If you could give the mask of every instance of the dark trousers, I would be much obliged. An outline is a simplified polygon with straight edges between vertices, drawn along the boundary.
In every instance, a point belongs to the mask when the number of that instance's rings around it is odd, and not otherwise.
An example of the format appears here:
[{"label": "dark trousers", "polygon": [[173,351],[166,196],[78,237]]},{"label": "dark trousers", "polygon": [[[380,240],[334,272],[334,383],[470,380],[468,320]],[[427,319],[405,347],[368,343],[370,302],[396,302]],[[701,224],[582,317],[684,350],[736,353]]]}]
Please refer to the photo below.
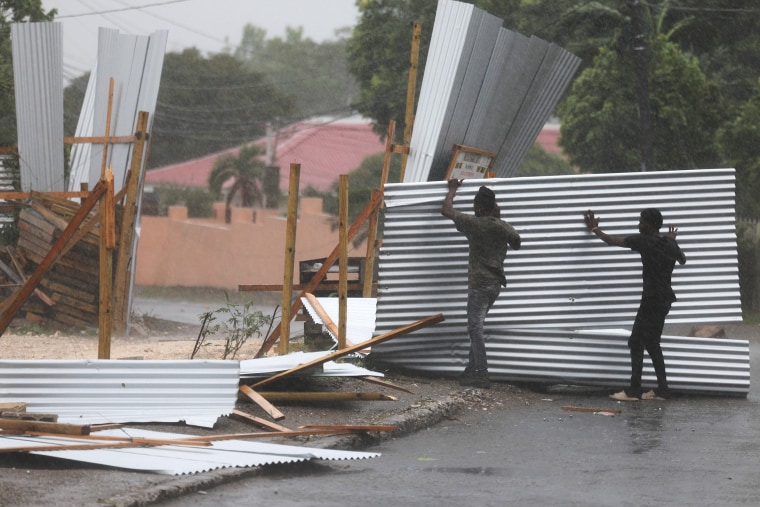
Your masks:
[{"label": "dark trousers", "polygon": [[653,364],[658,384],[658,390],[667,393],[668,389],[667,378],[663,354],[660,343],[665,320],[671,306],[671,302],[642,298],[641,303],[632,330],[631,336],[628,342],[631,360],[631,380],[628,395],[640,396],[642,392],[641,382],[644,352],[646,350]]},{"label": "dark trousers", "polygon": [[469,288],[468,293],[467,308],[468,332],[470,340],[469,360],[467,368],[467,371],[483,371],[487,370],[487,362],[483,329],[486,316],[499,294],[501,287],[497,282],[496,284],[483,288]]}]

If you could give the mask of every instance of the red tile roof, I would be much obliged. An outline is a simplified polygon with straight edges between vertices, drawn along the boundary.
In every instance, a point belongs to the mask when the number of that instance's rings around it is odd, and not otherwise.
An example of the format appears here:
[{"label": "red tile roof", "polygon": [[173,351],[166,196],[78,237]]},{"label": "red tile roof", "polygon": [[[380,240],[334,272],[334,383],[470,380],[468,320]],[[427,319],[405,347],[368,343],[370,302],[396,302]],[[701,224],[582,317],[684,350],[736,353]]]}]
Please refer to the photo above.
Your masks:
[{"label": "red tile roof", "polygon": [[[310,120],[291,125],[279,131],[276,141],[276,163],[280,168],[280,189],[286,191],[289,186],[290,163],[301,163],[300,188],[304,189],[310,186],[321,191],[328,190],[341,174],[347,174],[358,167],[366,157],[384,152],[385,144],[372,130],[371,124],[366,120],[355,117],[332,121],[323,118]],[[236,156],[241,148],[237,147],[196,159],[147,171],[145,178],[146,185],[167,184],[189,187],[207,187],[209,174],[220,157],[230,154]],[[262,138],[254,142],[264,148],[267,140]]]}]

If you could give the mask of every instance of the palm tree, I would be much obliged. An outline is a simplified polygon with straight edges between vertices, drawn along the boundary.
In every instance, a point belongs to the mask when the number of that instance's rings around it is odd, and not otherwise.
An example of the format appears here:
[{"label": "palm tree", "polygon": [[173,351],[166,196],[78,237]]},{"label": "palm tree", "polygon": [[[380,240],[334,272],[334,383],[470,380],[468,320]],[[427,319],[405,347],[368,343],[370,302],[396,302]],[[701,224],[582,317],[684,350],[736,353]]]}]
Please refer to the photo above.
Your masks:
[{"label": "palm tree", "polygon": [[263,194],[261,188],[261,181],[264,164],[258,157],[262,154],[262,150],[256,145],[249,145],[242,148],[237,157],[230,155],[224,156],[217,161],[209,175],[209,187],[214,194],[221,197],[223,185],[233,178],[234,182],[230,188],[226,199],[225,218],[226,223],[230,223],[231,211],[231,202],[238,193],[242,207],[250,207],[257,203],[263,206]]}]

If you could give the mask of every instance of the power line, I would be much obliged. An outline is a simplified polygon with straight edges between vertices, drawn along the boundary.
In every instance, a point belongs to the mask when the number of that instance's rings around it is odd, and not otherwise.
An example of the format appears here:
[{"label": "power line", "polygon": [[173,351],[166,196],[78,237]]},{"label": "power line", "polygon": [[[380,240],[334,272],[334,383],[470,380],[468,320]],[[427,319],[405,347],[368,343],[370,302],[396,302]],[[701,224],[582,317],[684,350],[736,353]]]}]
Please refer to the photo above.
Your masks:
[{"label": "power line", "polygon": [[158,2],[137,6],[126,6],[121,8],[109,9],[98,11],[94,11],[82,13],[56,16],[56,19],[72,18],[106,14],[117,12],[136,10],[141,10],[146,8],[186,2],[191,0],[168,0],[163,2]]}]

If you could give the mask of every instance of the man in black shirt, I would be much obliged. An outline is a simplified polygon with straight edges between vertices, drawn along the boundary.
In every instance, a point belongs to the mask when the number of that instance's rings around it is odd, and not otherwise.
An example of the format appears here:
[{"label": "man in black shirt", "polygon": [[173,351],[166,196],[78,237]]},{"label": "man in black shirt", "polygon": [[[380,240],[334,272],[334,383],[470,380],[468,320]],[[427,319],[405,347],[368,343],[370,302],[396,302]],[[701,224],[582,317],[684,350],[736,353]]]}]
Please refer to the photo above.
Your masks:
[{"label": "man in black shirt", "polygon": [[[649,207],[640,213],[639,234],[623,237],[612,236],[605,233],[599,228],[599,218],[590,210],[584,213],[584,220],[590,231],[609,245],[627,248],[640,253],[642,261],[643,290],[641,300],[628,343],[631,357],[631,380],[629,388],[611,395],[613,399],[627,401],[643,399],[667,399],[669,395],[665,366],[660,341],[665,319],[676,297],[671,286],[671,277],[676,261],[682,265],[686,263],[686,258],[675,239],[677,235],[677,229],[671,225],[667,234],[662,235],[658,232],[663,222],[661,211]],[[642,394],[641,382],[644,349],[648,353],[653,364],[658,384],[657,389]]]}]

